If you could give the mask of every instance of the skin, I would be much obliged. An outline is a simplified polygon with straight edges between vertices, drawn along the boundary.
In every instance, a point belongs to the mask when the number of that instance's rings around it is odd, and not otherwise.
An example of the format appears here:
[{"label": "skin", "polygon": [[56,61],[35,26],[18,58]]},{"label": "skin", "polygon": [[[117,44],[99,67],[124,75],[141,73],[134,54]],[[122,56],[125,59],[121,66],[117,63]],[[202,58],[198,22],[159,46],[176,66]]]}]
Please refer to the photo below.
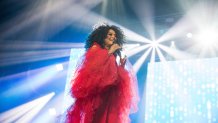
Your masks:
[{"label": "skin", "polygon": [[108,30],[107,36],[104,41],[105,47],[107,49],[109,49],[114,43],[116,39],[116,34],[114,30],[110,29],[109,28],[109,32]]},{"label": "skin", "polygon": [[[110,29],[107,34],[107,36],[104,41],[105,47],[108,51],[109,54],[111,54],[115,52],[116,50],[121,48],[118,44],[114,43],[116,39],[116,34],[114,30]],[[120,58],[121,66],[124,66],[126,62],[126,58]]]},{"label": "skin", "polygon": [[116,39],[116,34],[114,30],[110,29],[107,34],[107,36],[104,41],[105,47],[107,50],[108,48],[109,54],[110,54],[114,53],[117,49],[121,48],[118,44],[114,43]]}]

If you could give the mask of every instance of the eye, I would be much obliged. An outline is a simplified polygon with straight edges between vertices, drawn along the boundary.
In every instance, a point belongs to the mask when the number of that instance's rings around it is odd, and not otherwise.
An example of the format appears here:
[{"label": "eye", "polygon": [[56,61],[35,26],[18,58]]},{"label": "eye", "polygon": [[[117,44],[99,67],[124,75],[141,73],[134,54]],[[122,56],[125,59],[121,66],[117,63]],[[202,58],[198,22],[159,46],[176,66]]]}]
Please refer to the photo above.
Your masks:
[{"label": "eye", "polygon": [[115,36],[116,38],[116,34],[110,33],[107,35],[111,36]]}]

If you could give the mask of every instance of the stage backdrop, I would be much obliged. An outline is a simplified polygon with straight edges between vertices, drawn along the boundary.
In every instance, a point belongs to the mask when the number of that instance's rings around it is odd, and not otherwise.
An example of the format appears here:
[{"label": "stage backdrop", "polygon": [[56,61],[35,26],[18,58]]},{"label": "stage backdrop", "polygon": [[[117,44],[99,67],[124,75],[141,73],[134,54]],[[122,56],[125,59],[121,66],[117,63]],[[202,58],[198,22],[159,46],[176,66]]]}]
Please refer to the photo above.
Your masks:
[{"label": "stage backdrop", "polygon": [[212,58],[210,59],[189,60],[185,61],[177,61],[163,62],[149,63],[148,67],[148,71],[145,96],[146,94],[145,122],[148,123],[218,123],[218,58]]}]

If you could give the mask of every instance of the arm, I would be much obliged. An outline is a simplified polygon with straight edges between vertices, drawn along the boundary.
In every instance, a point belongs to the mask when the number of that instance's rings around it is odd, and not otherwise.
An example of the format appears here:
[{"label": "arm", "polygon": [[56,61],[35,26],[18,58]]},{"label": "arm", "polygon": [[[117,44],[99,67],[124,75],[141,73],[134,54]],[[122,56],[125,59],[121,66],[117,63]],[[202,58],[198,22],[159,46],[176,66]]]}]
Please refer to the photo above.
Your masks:
[{"label": "arm", "polygon": [[118,68],[118,73],[120,81],[119,90],[121,90],[121,94],[120,98],[123,103],[126,107],[126,109],[131,109],[131,113],[134,112],[136,112],[138,108],[137,109],[137,105],[139,101],[138,88],[138,84],[137,79],[135,73],[131,64],[128,60],[125,60],[126,65],[125,68],[121,64]]},{"label": "arm", "polygon": [[80,98],[82,98],[100,93],[100,91],[104,90],[104,88],[108,86],[114,85],[116,84],[117,74],[117,69],[114,56],[112,55],[106,50],[94,45],[94,46],[90,48],[84,56],[85,58],[82,64],[79,69],[78,69],[75,77],[72,81],[72,86],[71,90],[73,97]]}]

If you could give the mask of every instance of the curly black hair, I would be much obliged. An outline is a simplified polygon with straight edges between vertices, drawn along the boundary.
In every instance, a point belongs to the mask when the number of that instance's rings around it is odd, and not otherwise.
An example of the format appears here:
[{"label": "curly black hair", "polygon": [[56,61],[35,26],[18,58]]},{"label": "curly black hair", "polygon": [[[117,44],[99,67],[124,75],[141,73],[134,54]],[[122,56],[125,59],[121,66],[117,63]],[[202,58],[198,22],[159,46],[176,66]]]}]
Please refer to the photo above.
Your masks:
[{"label": "curly black hair", "polygon": [[113,25],[103,24],[105,25],[101,25],[94,29],[88,37],[88,40],[87,38],[85,46],[86,50],[87,50],[92,46],[94,42],[98,43],[103,49],[104,47],[104,40],[107,36],[108,31],[111,29],[114,31],[115,31],[116,35],[116,43],[121,46],[125,43],[124,39],[125,37],[122,30],[118,27],[114,25]]}]

